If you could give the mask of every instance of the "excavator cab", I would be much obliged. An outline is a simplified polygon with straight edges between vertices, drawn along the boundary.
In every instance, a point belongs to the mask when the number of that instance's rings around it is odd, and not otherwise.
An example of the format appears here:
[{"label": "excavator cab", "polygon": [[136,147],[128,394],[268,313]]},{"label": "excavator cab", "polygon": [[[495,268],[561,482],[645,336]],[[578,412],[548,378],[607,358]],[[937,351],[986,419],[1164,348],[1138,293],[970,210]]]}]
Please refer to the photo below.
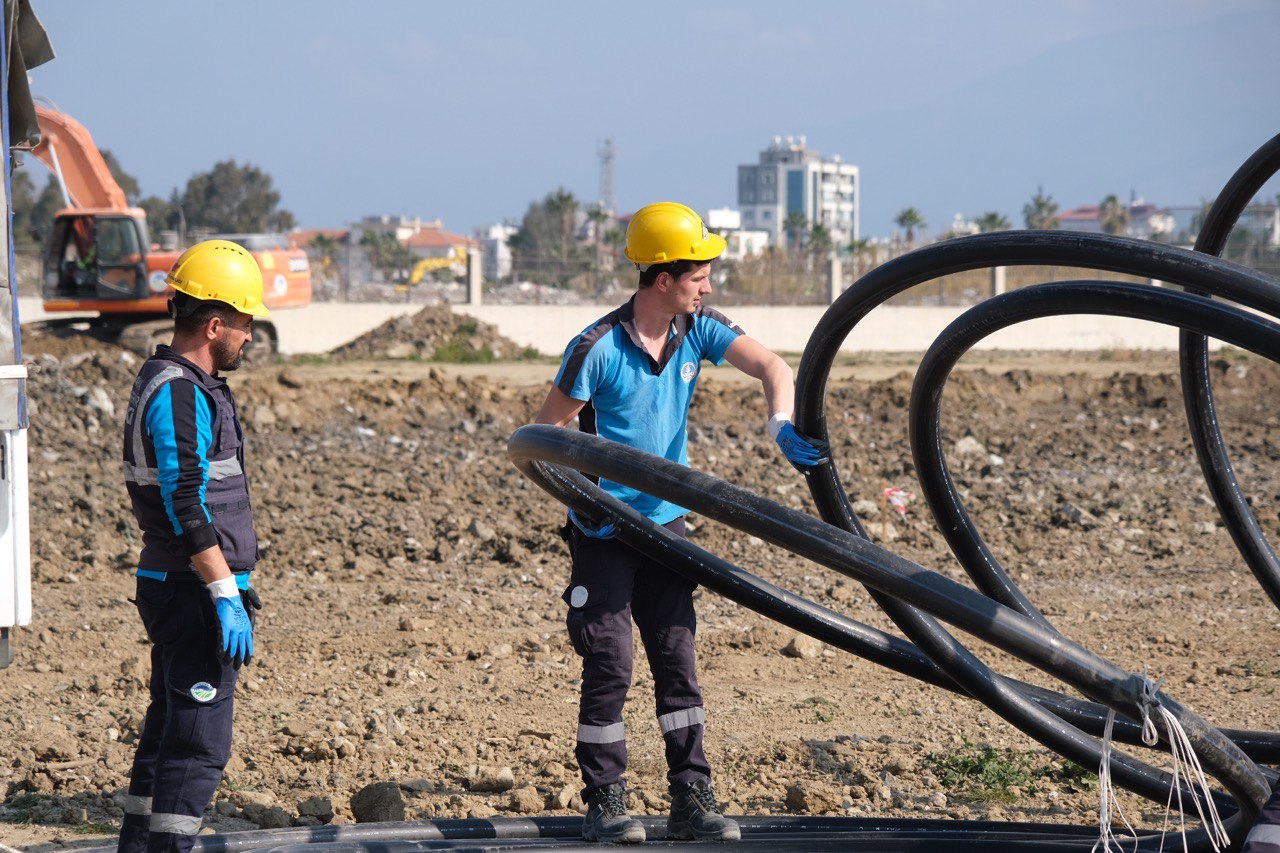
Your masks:
[{"label": "excavator cab", "polygon": [[146,249],[149,243],[144,220],[118,213],[89,213],[78,212],[58,214],[47,246],[44,261],[44,299],[48,301],[65,300],[131,300],[149,297]]}]

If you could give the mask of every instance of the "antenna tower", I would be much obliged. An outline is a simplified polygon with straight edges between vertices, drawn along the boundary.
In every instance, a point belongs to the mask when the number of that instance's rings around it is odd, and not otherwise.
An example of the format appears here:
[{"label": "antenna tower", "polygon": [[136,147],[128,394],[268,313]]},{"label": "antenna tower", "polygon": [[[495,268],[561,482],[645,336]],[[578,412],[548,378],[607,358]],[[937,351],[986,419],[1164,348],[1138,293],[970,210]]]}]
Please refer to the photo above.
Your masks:
[{"label": "antenna tower", "polygon": [[612,218],[616,215],[616,204],[614,190],[614,166],[616,151],[611,139],[605,139],[598,149],[599,169],[599,207]]}]

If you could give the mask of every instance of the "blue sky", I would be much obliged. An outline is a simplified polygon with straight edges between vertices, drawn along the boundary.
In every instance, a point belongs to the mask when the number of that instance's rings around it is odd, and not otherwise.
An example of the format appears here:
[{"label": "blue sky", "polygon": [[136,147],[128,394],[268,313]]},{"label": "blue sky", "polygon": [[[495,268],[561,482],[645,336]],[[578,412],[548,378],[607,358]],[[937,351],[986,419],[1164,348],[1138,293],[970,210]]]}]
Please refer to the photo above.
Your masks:
[{"label": "blue sky", "polygon": [[1251,152],[1280,130],[1275,48],[1280,41],[1280,4],[1272,0],[833,0],[610,3],[569,1],[278,0],[205,2],[32,0],[59,57],[32,72],[32,89],[81,121],[142,185],[144,194],[165,195],[228,157],[266,169],[303,227],[340,227],[368,213],[436,217],[460,233],[523,214],[530,202],[561,186],[588,201],[598,197],[598,145],[608,137],[616,145],[616,197],[623,212],[658,199],[681,200],[701,210],[736,204],[736,164],[752,162],[775,135],[805,135],[811,147],[861,167],[863,236],[889,235],[896,211],[914,205],[937,234],[959,213],[1000,212],[1021,225],[1021,208],[1041,184],[1064,209],[1131,192],[1160,205],[1194,204],[1211,197]]}]

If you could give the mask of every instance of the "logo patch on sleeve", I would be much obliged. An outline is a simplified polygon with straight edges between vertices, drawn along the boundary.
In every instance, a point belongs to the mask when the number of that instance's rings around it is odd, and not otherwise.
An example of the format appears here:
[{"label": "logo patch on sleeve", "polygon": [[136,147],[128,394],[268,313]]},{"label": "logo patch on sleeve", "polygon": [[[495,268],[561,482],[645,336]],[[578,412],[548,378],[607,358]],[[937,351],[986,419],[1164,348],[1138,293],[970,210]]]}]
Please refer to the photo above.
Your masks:
[{"label": "logo patch on sleeve", "polygon": [[681,376],[684,382],[690,382],[698,375],[698,365],[694,362],[685,362],[681,367]]},{"label": "logo patch on sleeve", "polygon": [[217,696],[217,689],[207,682],[198,682],[190,687],[190,694],[197,702],[206,703],[211,701]]}]

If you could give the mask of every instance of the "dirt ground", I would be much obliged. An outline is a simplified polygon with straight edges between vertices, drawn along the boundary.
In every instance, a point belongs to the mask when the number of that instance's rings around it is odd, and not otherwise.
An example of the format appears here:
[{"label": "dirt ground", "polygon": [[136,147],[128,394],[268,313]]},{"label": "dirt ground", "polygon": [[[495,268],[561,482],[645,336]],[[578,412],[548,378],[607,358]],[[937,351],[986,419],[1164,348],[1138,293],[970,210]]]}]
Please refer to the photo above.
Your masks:
[{"label": "dirt ground", "polygon": [[[510,432],[533,417],[556,367],[550,362],[451,366],[417,361],[313,361],[246,369],[232,379],[249,434],[250,470],[264,558],[254,578],[265,602],[255,660],[240,679],[233,757],[205,824],[216,832],[351,819],[350,797],[370,782],[399,782],[409,818],[571,813],[580,807],[573,752],[579,665],[562,629],[568,553],[555,533],[563,511],[517,473],[504,452]],[[1209,501],[1186,432],[1173,353],[974,355],[947,388],[943,412],[950,463],[979,525],[1013,577],[1064,633],[1130,670],[1149,668],[1172,696],[1223,726],[1273,729],[1280,662],[1276,612],[1243,565]],[[120,424],[137,359],[105,343],[29,335],[23,340],[30,368],[34,621],[15,635],[16,662],[0,675],[0,843],[34,852],[110,843],[144,704],[148,649],[131,598],[137,537],[119,471]],[[719,796],[731,812],[951,817],[1096,822],[1096,786],[977,704],[814,644],[708,592],[699,596],[699,657],[708,714],[706,741]],[[876,500],[886,484],[917,491],[905,430],[912,359],[897,356],[850,359],[835,371],[827,403],[837,462],[873,536],[888,535],[898,553],[958,579],[962,576],[923,504],[884,525]],[[812,510],[807,490],[762,430],[766,414],[759,390],[723,369],[706,370],[692,410],[691,464],[791,507]],[[1265,529],[1280,528],[1280,374],[1267,363],[1229,353],[1214,359],[1221,415],[1241,478]],[[879,628],[891,627],[859,585],[736,531],[694,518],[697,543],[789,589]],[[627,711],[633,811],[666,812],[664,766],[643,651],[637,648],[637,676]],[[982,652],[1001,671],[1061,687],[998,653]],[[1131,820],[1157,825],[1163,808],[1125,798]]]}]

